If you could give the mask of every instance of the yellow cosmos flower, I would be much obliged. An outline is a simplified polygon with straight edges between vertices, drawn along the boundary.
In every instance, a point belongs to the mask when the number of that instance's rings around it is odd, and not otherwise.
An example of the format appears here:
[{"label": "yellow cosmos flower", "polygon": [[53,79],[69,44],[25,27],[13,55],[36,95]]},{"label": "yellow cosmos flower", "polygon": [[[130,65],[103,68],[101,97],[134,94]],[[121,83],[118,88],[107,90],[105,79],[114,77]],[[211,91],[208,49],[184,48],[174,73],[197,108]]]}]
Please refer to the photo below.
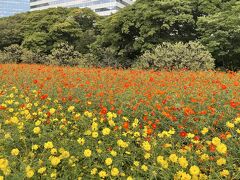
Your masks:
[{"label": "yellow cosmos flower", "polygon": [[54,166],[57,166],[61,161],[59,157],[52,157],[50,161],[52,162],[50,163]]},{"label": "yellow cosmos flower", "polygon": [[100,178],[104,178],[108,175],[107,174],[106,172],[102,170],[102,171],[99,172],[99,176]]},{"label": "yellow cosmos flower", "polygon": [[85,139],[83,138],[78,138],[77,142],[81,145],[84,145],[85,141]]},{"label": "yellow cosmos flower", "polygon": [[142,164],[141,169],[146,172],[148,169],[149,168],[145,165],[143,165]]},{"label": "yellow cosmos flower", "polygon": [[113,150],[110,152],[111,155],[115,157],[116,155],[117,157],[117,152]]},{"label": "yellow cosmos flower", "polygon": [[38,169],[38,173],[41,174],[42,174],[46,171],[46,167],[42,167]]},{"label": "yellow cosmos flower", "polygon": [[200,173],[200,171],[199,167],[194,165],[195,166],[191,166],[189,172],[190,170],[190,174],[194,176],[197,175],[201,174]]},{"label": "yellow cosmos flower", "polygon": [[93,168],[91,171],[91,175],[96,175],[97,171],[97,168]]},{"label": "yellow cosmos flower", "polygon": [[102,130],[102,134],[105,135],[109,135],[111,131],[109,128],[105,128]]},{"label": "yellow cosmos flower", "polygon": [[11,155],[16,156],[19,154],[19,150],[16,148],[11,150]]},{"label": "yellow cosmos flower", "polygon": [[226,159],[225,158],[221,158],[217,160],[217,165],[221,166],[222,165],[226,164]]},{"label": "yellow cosmos flower", "polygon": [[92,153],[90,149],[86,149],[85,151],[84,149],[84,156],[86,157],[90,157]]},{"label": "yellow cosmos flower", "polygon": [[138,167],[140,163],[138,162],[140,161],[134,161],[133,164],[137,167]]},{"label": "yellow cosmos flower", "polygon": [[224,177],[226,177],[230,174],[228,170],[224,170],[220,172],[220,175]]},{"label": "yellow cosmos flower", "polygon": [[207,154],[202,154],[200,157],[200,158],[202,161],[206,161],[209,160],[209,155]]},{"label": "yellow cosmos flower", "polygon": [[219,153],[224,154],[227,152],[227,146],[224,144],[222,143],[218,145],[216,149]]},{"label": "yellow cosmos flower", "polygon": [[34,134],[39,134],[41,131],[40,127],[35,127],[33,130]]},{"label": "yellow cosmos flower", "polygon": [[118,176],[119,175],[119,171],[118,168],[115,167],[111,169],[111,175],[114,176]]},{"label": "yellow cosmos flower", "polygon": [[98,132],[92,132],[92,136],[93,138],[97,138],[98,136]]},{"label": "yellow cosmos flower", "polygon": [[181,156],[178,160],[179,163],[181,167],[186,168],[188,166],[188,162],[186,158],[182,157]]},{"label": "yellow cosmos flower", "polygon": [[68,108],[68,112],[73,112],[75,108],[74,106],[69,106]]},{"label": "yellow cosmos flower", "polygon": [[234,128],[235,125],[232,123],[228,121],[227,123],[226,121],[226,126],[229,128]]},{"label": "yellow cosmos flower", "polygon": [[33,177],[34,173],[34,170],[29,166],[27,166],[25,170],[26,176],[28,178],[29,178]]},{"label": "yellow cosmos flower", "polygon": [[174,179],[175,180],[191,180],[191,176],[185,172],[181,171],[179,171],[175,174]]},{"label": "yellow cosmos flower", "polygon": [[128,176],[127,179],[128,180],[133,180],[132,176]]},{"label": "yellow cosmos flower", "polygon": [[49,141],[45,143],[44,146],[45,149],[52,149],[53,147],[53,143]]},{"label": "yellow cosmos flower", "polygon": [[212,144],[214,144],[216,146],[220,144],[221,142],[221,141],[218,137],[214,137],[212,140]]},{"label": "yellow cosmos flower", "polygon": [[0,161],[0,170],[2,170],[3,174],[6,175],[10,174],[11,171],[9,167],[9,163],[7,159],[1,158]]},{"label": "yellow cosmos flower", "polygon": [[178,156],[176,154],[172,154],[169,156],[169,160],[175,163],[179,162],[178,161]]},{"label": "yellow cosmos flower", "polygon": [[123,148],[127,148],[128,147],[128,143],[127,143],[120,139],[120,140],[117,141],[117,145]]},{"label": "yellow cosmos flower", "polygon": [[48,111],[52,114],[54,114],[56,110],[53,108],[52,108]]},{"label": "yellow cosmos flower", "polygon": [[150,151],[151,150],[151,146],[149,142],[148,141],[144,141],[142,144],[143,149],[146,151]]},{"label": "yellow cosmos flower", "polygon": [[145,153],[144,157],[145,159],[149,159],[151,157],[150,153]]},{"label": "yellow cosmos flower", "polygon": [[107,158],[105,161],[105,164],[108,166],[112,164],[112,159],[111,158]]}]

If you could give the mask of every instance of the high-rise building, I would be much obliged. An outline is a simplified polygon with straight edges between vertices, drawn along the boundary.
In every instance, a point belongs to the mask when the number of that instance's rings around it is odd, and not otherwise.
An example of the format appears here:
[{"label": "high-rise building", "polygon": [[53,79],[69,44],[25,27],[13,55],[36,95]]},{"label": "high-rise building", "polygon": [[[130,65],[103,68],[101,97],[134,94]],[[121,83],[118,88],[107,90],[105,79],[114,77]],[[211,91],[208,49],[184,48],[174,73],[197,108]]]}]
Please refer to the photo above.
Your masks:
[{"label": "high-rise building", "polygon": [[30,0],[30,7],[31,11],[44,9],[56,7],[77,7],[84,8],[86,7],[91,9],[100,15],[109,15],[116,12],[120,9],[128,5],[133,3],[133,0]]},{"label": "high-rise building", "polygon": [[30,7],[29,2],[29,0],[0,0],[0,17],[10,16],[18,13],[29,11]]}]

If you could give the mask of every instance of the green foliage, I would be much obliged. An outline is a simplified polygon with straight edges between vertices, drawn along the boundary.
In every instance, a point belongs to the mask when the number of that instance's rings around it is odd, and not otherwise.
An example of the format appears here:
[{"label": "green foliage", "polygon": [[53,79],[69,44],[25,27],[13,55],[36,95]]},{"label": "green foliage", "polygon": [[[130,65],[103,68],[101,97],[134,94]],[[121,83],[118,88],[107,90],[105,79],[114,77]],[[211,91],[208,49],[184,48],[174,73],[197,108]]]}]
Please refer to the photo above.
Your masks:
[{"label": "green foliage", "polygon": [[200,18],[198,23],[199,27],[199,31],[201,32],[201,42],[207,46],[209,50],[217,60],[217,66],[221,66],[225,68],[229,68],[233,70],[240,69],[240,20],[239,16],[240,12],[240,3],[238,1],[227,9],[223,11],[210,16]]},{"label": "green foliage", "polygon": [[181,69],[186,68],[192,70],[206,70],[213,69],[214,67],[214,60],[211,55],[205,48],[204,46],[197,42],[191,42],[183,44],[182,42],[181,42],[173,44],[169,43],[163,43],[163,44],[156,47],[152,52],[148,51],[145,52],[134,65],[133,67],[136,67],[144,69],[148,69],[161,70],[165,68],[170,69]]},{"label": "green foliage", "polygon": [[77,51],[75,51],[73,46],[72,46],[67,43],[61,43],[57,45],[56,46],[52,51],[50,56],[49,54],[48,61],[49,59],[49,64],[60,65],[81,66],[83,67],[90,66],[91,62],[88,61],[88,59]]},{"label": "green foliage", "polygon": [[0,62],[3,63],[20,63],[22,61],[21,58],[23,51],[22,53],[22,49],[19,45],[15,44],[10,45],[9,47],[5,47],[3,51],[0,51]]},{"label": "green foliage", "polygon": [[[164,1],[149,0],[147,1],[137,1],[135,4],[124,9],[106,19],[103,20],[99,25],[102,31],[101,30],[102,35],[100,36],[94,46],[99,46],[105,48],[110,47],[114,52],[115,56],[127,59],[134,59],[139,55],[146,50],[154,47],[155,45],[165,41],[186,41],[194,39],[194,21],[191,14],[191,7],[189,1],[178,1],[180,0]],[[130,66],[131,64],[123,64],[126,66]]]},{"label": "green foliage", "polygon": [[58,44],[62,42],[66,42],[74,46],[77,51],[84,54],[89,52],[89,48],[88,46],[94,42],[96,38],[97,32],[95,28],[96,21],[99,19],[98,15],[89,9],[69,8],[54,8],[50,9],[25,13],[11,17],[0,19],[0,49],[1,49],[15,43],[23,46],[23,47],[36,53],[44,53],[47,55],[49,54],[56,44]]}]

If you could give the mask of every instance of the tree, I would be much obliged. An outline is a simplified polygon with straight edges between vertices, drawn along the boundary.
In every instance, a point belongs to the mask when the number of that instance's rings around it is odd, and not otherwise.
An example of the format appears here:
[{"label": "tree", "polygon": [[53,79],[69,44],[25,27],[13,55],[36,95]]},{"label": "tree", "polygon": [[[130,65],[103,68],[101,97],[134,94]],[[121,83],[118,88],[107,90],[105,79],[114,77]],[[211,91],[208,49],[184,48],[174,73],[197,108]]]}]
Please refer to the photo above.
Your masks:
[{"label": "tree", "polygon": [[239,16],[240,12],[240,2],[236,2],[225,10],[215,14],[205,17],[201,17],[198,22],[199,30],[201,34],[201,42],[206,45],[217,61],[217,66],[222,66],[230,69],[235,70],[240,68],[240,20]]}]

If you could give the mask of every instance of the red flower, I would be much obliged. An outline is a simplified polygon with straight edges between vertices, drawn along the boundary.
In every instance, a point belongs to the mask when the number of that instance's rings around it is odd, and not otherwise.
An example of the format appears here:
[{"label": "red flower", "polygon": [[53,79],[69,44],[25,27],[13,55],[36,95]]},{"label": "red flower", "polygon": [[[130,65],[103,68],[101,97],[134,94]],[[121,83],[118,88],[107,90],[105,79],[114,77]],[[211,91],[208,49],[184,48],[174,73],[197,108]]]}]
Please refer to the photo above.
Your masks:
[{"label": "red flower", "polygon": [[103,115],[107,114],[107,109],[108,108],[104,107],[102,108],[100,113]]},{"label": "red flower", "polygon": [[123,124],[123,128],[127,130],[129,129],[129,123],[128,122],[124,122]]},{"label": "red flower", "polygon": [[43,100],[48,98],[48,96],[49,95],[45,94],[40,97],[42,101]]},{"label": "red flower", "polygon": [[184,131],[182,131],[178,134],[182,137],[186,137],[187,135],[188,134]]}]

